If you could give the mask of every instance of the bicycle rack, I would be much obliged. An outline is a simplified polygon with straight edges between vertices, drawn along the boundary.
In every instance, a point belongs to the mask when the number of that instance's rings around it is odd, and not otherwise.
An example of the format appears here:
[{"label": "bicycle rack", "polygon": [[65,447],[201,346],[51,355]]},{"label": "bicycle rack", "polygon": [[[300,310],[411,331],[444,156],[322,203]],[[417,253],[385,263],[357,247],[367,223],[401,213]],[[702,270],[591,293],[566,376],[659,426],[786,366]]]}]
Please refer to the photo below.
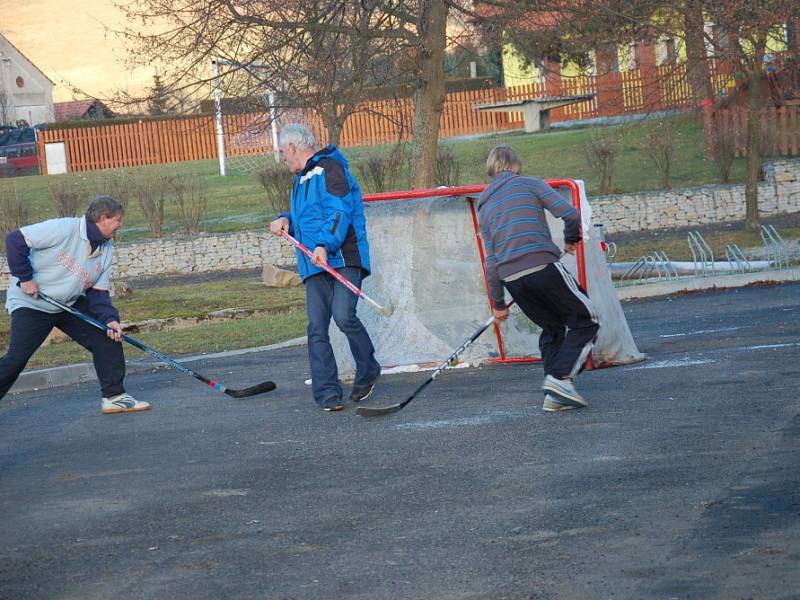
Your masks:
[{"label": "bicycle rack", "polygon": [[608,264],[612,264],[617,254],[617,247],[616,243],[612,242],[605,242],[606,246],[606,250],[605,253]]},{"label": "bicycle rack", "polygon": [[604,235],[604,229],[602,224],[594,224],[593,226],[598,241],[601,245],[601,248],[604,252],[607,263],[612,264],[617,252],[617,245],[613,242],[606,242]]},{"label": "bicycle rack", "polygon": [[745,256],[741,249],[735,244],[728,244],[725,248],[725,252],[726,258],[731,266],[732,270],[743,273],[752,271],[752,268],[750,262]]},{"label": "bicycle rack", "polygon": [[661,262],[665,272],[666,279],[668,280],[677,279],[679,276],[677,270],[668,256],[665,251],[656,251],[654,254]]},{"label": "bicycle rack", "polygon": [[655,251],[651,254],[642,256],[630,267],[626,270],[620,278],[621,280],[637,278],[643,280],[655,275],[659,280],[667,279],[665,280],[677,279],[678,275],[677,271],[666,253],[661,251]]},{"label": "bicycle rack", "polygon": [[[619,280],[632,279],[635,274],[646,265],[645,257],[640,257],[635,263],[624,272]],[[642,279],[641,275],[638,279]]]},{"label": "bicycle rack", "polygon": [[716,269],[714,263],[714,256],[713,252],[699,231],[693,231],[688,234],[687,239],[693,259],[694,265],[695,276],[707,276],[710,268],[711,275],[716,275]]},{"label": "bicycle rack", "polygon": [[789,267],[789,252],[788,245],[772,225],[762,225],[760,231],[761,238],[767,251],[767,257],[768,261],[773,261],[779,270]]}]

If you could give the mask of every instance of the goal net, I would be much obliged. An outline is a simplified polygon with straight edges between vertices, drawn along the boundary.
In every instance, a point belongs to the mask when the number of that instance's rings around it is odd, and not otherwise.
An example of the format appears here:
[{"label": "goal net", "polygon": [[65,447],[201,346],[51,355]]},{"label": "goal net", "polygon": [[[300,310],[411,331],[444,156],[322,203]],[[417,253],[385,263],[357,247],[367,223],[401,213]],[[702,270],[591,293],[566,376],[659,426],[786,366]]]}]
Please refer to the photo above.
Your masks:
[{"label": "goal net", "polygon": [[212,62],[213,77],[212,82],[215,116],[215,128],[220,174],[250,174],[278,161],[277,146],[277,134],[279,126],[279,114],[275,91],[265,89],[264,82],[272,69],[267,65],[247,64],[218,59]]},{"label": "goal net", "polygon": [[[491,315],[482,259],[483,251],[477,220],[477,197],[484,186],[463,187],[367,195],[365,201],[372,273],[364,282],[363,291],[384,306],[393,301],[396,311],[389,317],[380,316],[365,303],[359,304],[359,316],[373,339],[377,359],[387,371],[426,368],[439,364]],[[581,181],[559,180],[548,183],[581,210],[584,239],[575,255],[565,255],[562,261],[586,290],[600,318],[601,328],[592,355],[593,367],[632,363],[646,358],[636,347],[612,282],[600,240],[593,238],[591,210]],[[462,362],[477,364],[484,361],[515,362],[539,360],[538,339],[540,331],[518,308],[513,307],[509,319],[484,334],[461,357]],[[354,369],[346,339],[332,323],[331,338],[341,375],[346,378]],[[549,225],[555,242],[563,249],[563,222],[548,215]]]},{"label": "goal net", "polygon": [[253,173],[277,161],[274,139],[277,131],[277,116],[274,110],[269,111],[271,95],[265,94],[263,100],[239,100],[223,99],[217,112],[216,119],[222,135],[220,140],[218,131],[218,148],[221,174],[232,175]]}]

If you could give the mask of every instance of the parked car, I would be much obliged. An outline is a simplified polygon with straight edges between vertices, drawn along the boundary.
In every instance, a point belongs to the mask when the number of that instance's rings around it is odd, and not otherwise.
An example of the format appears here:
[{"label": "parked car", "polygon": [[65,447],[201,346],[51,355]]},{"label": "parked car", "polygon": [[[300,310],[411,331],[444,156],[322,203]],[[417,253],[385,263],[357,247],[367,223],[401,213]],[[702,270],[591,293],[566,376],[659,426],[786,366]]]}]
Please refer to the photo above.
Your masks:
[{"label": "parked car", "polygon": [[4,177],[20,175],[35,174],[39,173],[39,163],[36,142],[36,135],[34,127],[13,128],[0,135],[0,177]]}]

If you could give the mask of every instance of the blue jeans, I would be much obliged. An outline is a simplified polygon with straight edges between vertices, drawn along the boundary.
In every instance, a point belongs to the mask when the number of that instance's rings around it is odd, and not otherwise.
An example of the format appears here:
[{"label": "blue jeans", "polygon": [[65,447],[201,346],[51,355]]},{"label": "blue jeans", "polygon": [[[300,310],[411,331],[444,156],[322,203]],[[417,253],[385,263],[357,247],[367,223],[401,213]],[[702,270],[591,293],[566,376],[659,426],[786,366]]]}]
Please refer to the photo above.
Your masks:
[{"label": "blue jeans", "polygon": [[[375,351],[369,335],[356,314],[358,297],[327,273],[320,273],[305,280],[309,363],[312,379],[312,391],[315,401],[322,406],[330,405],[341,401],[343,392],[339,382],[337,365],[329,337],[329,330],[331,317],[347,339],[356,367],[355,386],[370,385],[380,375],[380,366],[374,356]],[[359,288],[362,280],[362,269],[354,267],[344,267],[337,271]]]}]

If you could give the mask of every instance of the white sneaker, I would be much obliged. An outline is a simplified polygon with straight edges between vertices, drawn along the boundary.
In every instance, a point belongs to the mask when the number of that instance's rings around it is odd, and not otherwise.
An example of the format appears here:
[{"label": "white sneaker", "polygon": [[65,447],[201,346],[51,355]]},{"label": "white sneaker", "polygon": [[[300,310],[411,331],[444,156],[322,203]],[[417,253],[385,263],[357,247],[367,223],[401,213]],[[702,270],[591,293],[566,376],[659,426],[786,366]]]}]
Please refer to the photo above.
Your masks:
[{"label": "white sneaker", "polygon": [[102,414],[109,414],[127,412],[136,412],[150,410],[150,404],[144,401],[137,401],[134,397],[127,393],[123,393],[118,395],[102,399]]},{"label": "white sneaker", "polygon": [[576,391],[571,379],[558,379],[548,374],[545,378],[542,388],[545,392],[549,392],[563,399],[565,399],[582,407],[587,405],[587,401]]},{"label": "white sneaker", "polygon": [[548,393],[545,396],[543,404],[543,410],[547,412],[557,412],[567,410],[583,408],[587,404],[581,404],[556,395],[552,395]]}]

